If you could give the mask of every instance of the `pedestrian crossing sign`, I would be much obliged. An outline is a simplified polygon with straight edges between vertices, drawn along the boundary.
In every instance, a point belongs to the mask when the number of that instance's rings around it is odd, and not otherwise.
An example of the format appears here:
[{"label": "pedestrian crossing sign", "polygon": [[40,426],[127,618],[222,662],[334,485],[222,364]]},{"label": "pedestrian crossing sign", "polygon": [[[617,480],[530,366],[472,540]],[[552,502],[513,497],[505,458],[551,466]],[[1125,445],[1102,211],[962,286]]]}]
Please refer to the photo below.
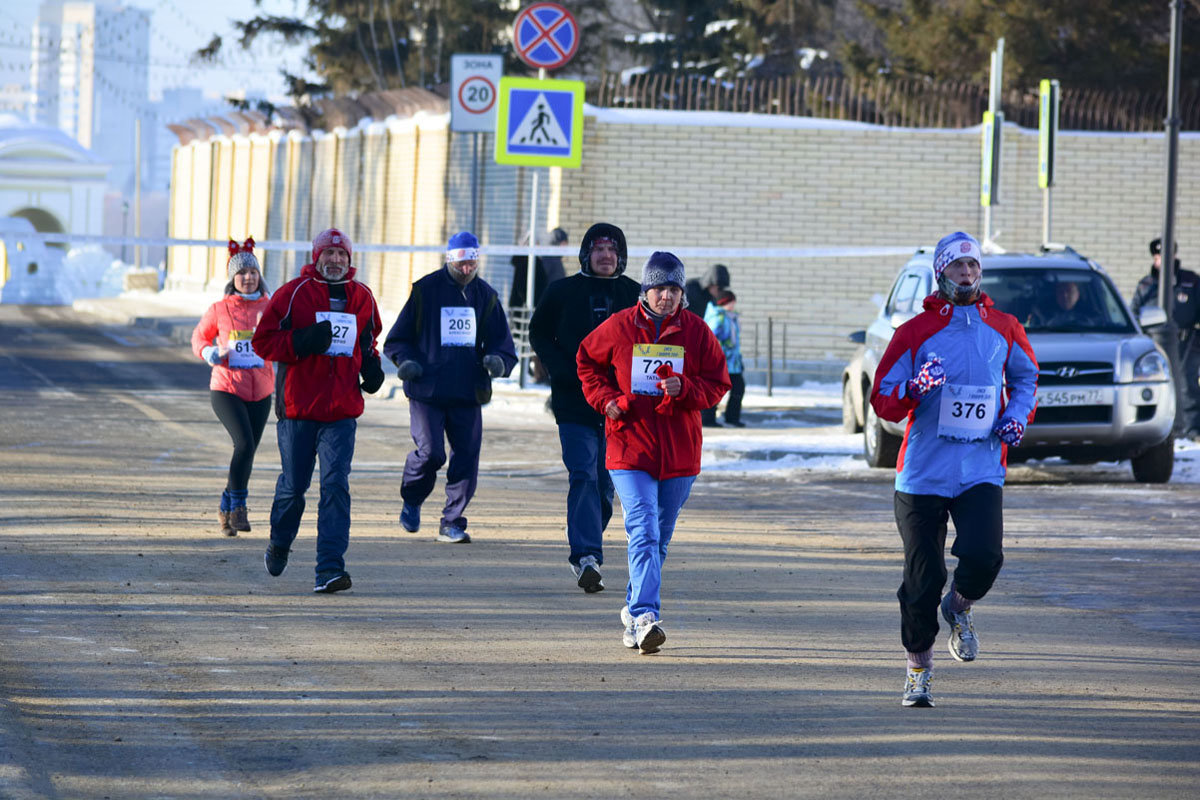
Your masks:
[{"label": "pedestrian crossing sign", "polygon": [[576,168],[581,165],[582,149],[584,82],[577,81],[503,77],[500,82],[495,141],[495,161],[500,164],[571,167]]}]

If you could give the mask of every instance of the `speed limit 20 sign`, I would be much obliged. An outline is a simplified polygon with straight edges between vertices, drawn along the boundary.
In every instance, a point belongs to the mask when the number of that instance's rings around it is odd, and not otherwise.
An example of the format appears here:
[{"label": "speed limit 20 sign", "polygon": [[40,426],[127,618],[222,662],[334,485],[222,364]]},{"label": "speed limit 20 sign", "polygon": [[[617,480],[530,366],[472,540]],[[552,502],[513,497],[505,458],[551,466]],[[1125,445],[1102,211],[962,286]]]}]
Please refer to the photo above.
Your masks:
[{"label": "speed limit 20 sign", "polygon": [[502,73],[503,57],[498,55],[454,54],[451,60],[451,130],[458,132],[494,132],[496,123],[496,112],[498,89]]}]

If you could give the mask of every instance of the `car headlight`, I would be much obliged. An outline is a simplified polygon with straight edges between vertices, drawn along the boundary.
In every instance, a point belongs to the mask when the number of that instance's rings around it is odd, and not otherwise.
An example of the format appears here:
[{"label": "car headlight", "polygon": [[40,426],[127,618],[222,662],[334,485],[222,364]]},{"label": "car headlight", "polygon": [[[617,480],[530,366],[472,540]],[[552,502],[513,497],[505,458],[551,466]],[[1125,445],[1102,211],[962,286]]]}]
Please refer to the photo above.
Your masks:
[{"label": "car headlight", "polygon": [[1158,351],[1150,351],[1141,356],[1134,362],[1132,374],[1133,381],[1163,381],[1167,380],[1169,369],[1165,358]]}]

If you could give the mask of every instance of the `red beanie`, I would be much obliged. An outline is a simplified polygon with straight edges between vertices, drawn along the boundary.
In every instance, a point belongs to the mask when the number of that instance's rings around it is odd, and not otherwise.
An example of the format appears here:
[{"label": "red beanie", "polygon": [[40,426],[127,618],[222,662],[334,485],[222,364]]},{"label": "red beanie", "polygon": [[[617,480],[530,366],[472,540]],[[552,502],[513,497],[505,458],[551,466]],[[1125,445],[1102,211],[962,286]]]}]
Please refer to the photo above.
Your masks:
[{"label": "red beanie", "polygon": [[314,265],[318,262],[321,252],[330,247],[338,247],[346,251],[347,255],[352,257],[352,243],[346,235],[336,228],[331,228],[322,232],[313,240],[312,251],[312,261]]}]

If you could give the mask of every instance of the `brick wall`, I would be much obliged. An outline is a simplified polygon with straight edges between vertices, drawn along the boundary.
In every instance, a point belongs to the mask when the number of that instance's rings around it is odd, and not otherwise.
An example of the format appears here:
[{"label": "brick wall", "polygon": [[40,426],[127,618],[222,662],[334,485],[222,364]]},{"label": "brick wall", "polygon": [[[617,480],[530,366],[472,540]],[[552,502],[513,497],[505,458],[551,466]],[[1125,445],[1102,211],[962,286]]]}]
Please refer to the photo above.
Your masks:
[{"label": "brick wall", "polygon": [[[984,218],[979,203],[980,130],[915,130],[791,118],[652,111],[597,111],[585,118],[583,167],[563,171],[559,220],[568,229],[580,231],[601,218],[623,227],[631,247],[804,247],[930,244],[956,228],[980,235]],[[1147,241],[1161,230],[1165,149],[1161,136],[1064,132],[1059,139],[1052,236],[1104,264],[1127,296],[1148,266]],[[750,327],[770,316],[788,324],[788,357],[807,360],[843,360],[852,350],[844,334],[863,327],[876,310],[872,297],[885,292],[905,256],[883,258],[727,259],[744,322]],[[1042,192],[1037,187],[1037,133],[1008,125],[1005,132],[1000,203],[992,212],[997,243],[1008,250],[1034,250],[1041,242]],[[1200,136],[1186,136],[1182,143],[1177,224],[1182,254],[1200,250]],[[700,276],[716,259],[686,261],[689,276]],[[631,258],[630,274],[637,278],[642,258]]]}]

